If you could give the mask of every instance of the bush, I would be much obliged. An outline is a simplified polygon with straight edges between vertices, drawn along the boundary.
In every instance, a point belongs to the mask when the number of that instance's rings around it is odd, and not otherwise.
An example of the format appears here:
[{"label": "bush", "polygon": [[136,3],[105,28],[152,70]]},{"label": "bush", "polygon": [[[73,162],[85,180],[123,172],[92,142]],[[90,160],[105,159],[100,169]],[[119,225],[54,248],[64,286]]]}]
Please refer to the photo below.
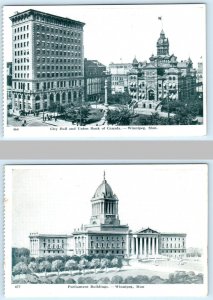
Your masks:
[{"label": "bush", "polygon": [[33,274],[27,274],[25,278],[25,279],[28,283],[35,284],[39,283],[39,277],[37,275]]},{"label": "bush", "polygon": [[171,273],[169,274],[169,278],[167,281],[167,283],[174,284],[193,284],[191,283],[198,284],[202,284],[203,282],[203,274],[201,273],[197,274],[197,275],[192,271],[187,272],[183,271],[176,271],[175,273]]},{"label": "bush", "polygon": [[60,277],[56,277],[54,281],[53,279],[53,283],[58,284],[64,284],[65,282],[65,280],[64,279]]},{"label": "bush", "polygon": [[14,279],[12,283],[15,284],[27,284],[28,283],[26,279],[22,278],[18,279]]},{"label": "bush", "polygon": [[135,283],[135,279],[131,276],[129,276],[125,278],[124,283],[127,284],[134,284]]},{"label": "bush", "polygon": [[98,282],[96,280],[90,277],[79,277],[78,280],[78,284],[95,284]]},{"label": "bush", "polygon": [[122,276],[121,276],[115,275],[117,276],[113,276],[111,279],[111,283],[114,284],[122,284],[123,283],[123,279]]},{"label": "bush", "polygon": [[67,284],[76,284],[76,282],[73,278],[69,278],[64,282]]},{"label": "bush", "polygon": [[135,277],[135,283],[140,284],[148,284],[149,282],[149,277],[145,275],[139,275]]},{"label": "bush", "polygon": [[150,279],[150,283],[153,284],[161,284],[165,283],[165,280],[163,279],[159,276],[152,276]]},{"label": "bush", "polygon": [[100,284],[110,284],[110,279],[107,277],[102,277],[104,278],[100,278],[97,283]]},{"label": "bush", "polygon": [[48,278],[44,277],[40,277],[39,279],[39,283],[42,284],[52,284],[53,282]]}]

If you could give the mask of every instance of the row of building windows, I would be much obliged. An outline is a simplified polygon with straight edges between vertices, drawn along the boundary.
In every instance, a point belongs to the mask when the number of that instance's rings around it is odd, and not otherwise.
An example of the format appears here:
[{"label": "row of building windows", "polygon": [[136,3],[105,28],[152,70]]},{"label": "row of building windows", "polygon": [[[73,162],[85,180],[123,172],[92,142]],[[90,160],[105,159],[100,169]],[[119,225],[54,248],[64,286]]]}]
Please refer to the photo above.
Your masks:
[{"label": "row of building windows", "polygon": [[[52,54],[50,55],[63,56],[61,55],[66,56],[81,57],[81,52],[72,52],[66,51],[50,50],[52,51],[48,50],[42,49],[44,50],[37,49],[36,53],[37,55],[41,54],[44,55],[48,55]],[[22,55],[21,53],[20,55]]]},{"label": "row of building windows", "polygon": [[15,71],[25,70],[29,70],[29,65],[23,65],[25,66],[21,65],[23,66],[16,66],[14,67]]},{"label": "row of building windows", "polygon": [[37,31],[46,32],[50,32],[56,34],[61,34],[70,36],[79,37],[80,37],[81,34],[80,33],[69,30],[64,30],[56,28],[45,26],[37,24],[36,26],[35,24],[35,27]]},{"label": "row of building windows", "polygon": [[21,40],[29,38],[29,33],[25,33],[27,34],[16,35],[14,36],[14,40]]},{"label": "row of building windows", "polygon": [[38,56],[36,60],[38,64],[38,62],[46,63],[44,62],[49,63],[50,63],[50,62],[55,64],[60,63],[77,63],[75,64],[79,63],[79,64],[81,63],[81,59],[75,58],[64,58],[64,59],[62,58],[58,59],[60,58],[48,57],[42,57]]},{"label": "row of building windows", "polygon": [[29,55],[29,49],[25,50],[19,50],[14,52],[15,57],[16,56]]},{"label": "row of building windows", "polygon": [[[54,244],[56,240],[57,243],[60,243],[60,242],[61,241],[62,244],[63,242],[64,244],[64,240],[62,240],[57,239],[59,240],[53,239],[48,239],[48,243],[53,242]],[[46,239],[43,239],[43,242],[46,242]]]},{"label": "row of building windows", "polygon": [[[106,243],[107,244],[101,243],[102,244],[96,243],[96,248],[105,248],[103,247],[109,248],[113,248],[115,247],[114,243],[110,244]],[[122,247],[122,249],[125,245],[125,244],[123,241],[121,246],[118,242],[116,247],[118,248]],[[94,243],[95,242],[91,241],[91,245],[90,245],[92,249],[94,247]],[[81,247],[81,245],[77,245],[80,247]]]},{"label": "row of building windows", "polygon": [[116,254],[114,253],[119,254],[124,254],[124,251],[122,250],[115,250],[117,251],[111,250],[112,251],[106,250],[97,250],[95,251],[91,250],[90,253],[92,254],[96,254],[94,253],[99,254],[99,253],[104,254],[109,254],[107,253]]},{"label": "row of building windows", "polygon": [[29,73],[15,73],[15,78],[29,78]]},{"label": "row of building windows", "polygon": [[175,241],[178,240],[180,241],[182,239],[184,242],[184,237],[182,238],[178,237],[180,238],[175,238],[177,237],[173,238],[175,237],[167,238],[162,237],[162,239],[161,237],[162,241],[167,240],[167,241],[172,240],[170,241],[175,240]]},{"label": "row of building windows", "polygon": [[21,26],[14,29],[14,33],[23,32],[21,31],[29,30],[29,25],[23,25],[25,26]]},{"label": "row of building windows", "polygon": [[62,253],[63,254],[64,253],[63,249],[62,251],[58,250],[59,251],[51,250],[53,251],[49,250],[44,250],[44,255],[46,253],[50,253],[48,254],[53,253],[53,254],[56,253]]},{"label": "row of building windows", "polygon": [[184,248],[183,250],[161,250],[161,253],[181,253],[185,252]]},{"label": "row of building windows", "polygon": [[77,45],[66,44],[68,43],[64,44],[60,43],[61,44],[55,43],[37,41],[36,44],[36,46],[40,47],[41,46],[43,48],[49,48],[62,49],[66,49],[70,50],[70,49],[74,50],[74,49],[78,50],[79,49],[80,51],[81,47]]},{"label": "row of building windows", "polygon": [[[178,247],[176,244],[172,244],[171,242],[170,247],[169,246],[168,242],[167,244],[162,244],[162,248],[181,248],[181,244],[179,242]],[[184,247],[184,243],[183,242],[182,247]]]},{"label": "row of building windows", "polygon": [[[83,74],[80,72],[64,73],[60,72],[62,73],[55,72],[57,73],[51,73],[45,72],[47,73],[43,72],[41,73],[39,72],[36,73],[37,78],[46,78],[46,77],[48,78],[53,77],[51,78],[56,77],[68,77],[72,76],[72,77],[76,76],[80,76]],[[21,78],[23,78],[22,75]],[[19,76],[18,77],[19,79]]]},{"label": "row of building windows", "polygon": [[29,41],[25,42],[17,43],[14,43],[14,47],[16,48],[20,48],[29,46]]},{"label": "row of building windows", "polygon": [[112,241],[116,239],[117,241],[121,240],[125,240],[124,239],[123,235],[122,237],[118,237],[110,236],[112,237],[106,236],[97,236],[95,237],[91,236],[90,239],[93,240],[93,238],[97,240],[101,239],[99,240],[106,240],[104,239],[108,240],[112,240]]},{"label": "row of building windows", "polygon": [[57,41],[67,43],[72,43],[81,44],[81,39],[77,39],[62,37],[62,36],[45,34],[41,34],[37,32],[36,37],[36,39],[43,41],[49,40],[53,41]]},{"label": "row of building windows", "polygon": [[[59,81],[55,82],[55,86],[57,86],[57,88],[69,87],[80,86],[82,85],[83,81],[79,80],[72,80],[70,81]],[[41,89],[45,90],[46,89],[51,89],[49,88],[53,89],[54,87],[54,82],[44,82],[40,83],[36,83],[36,88],[37,90]]]},{"label": "row of building windows", "polygon": [[51,244],[52,245],[44,243],[43,244],[43,245],[45,249],[47,245],[47,248],[52,248],[53,249],[58,248],[56,249],[64,248],[64,244],[62,243],[61,245],[57,244],[59,245]]},{"label": "row of building windows", "polygon": [[61,66],[57,65],[56,66],[52,65],[51,66],[49,65],[37,65],[37,70],[41,70],[39,69],[46,70],[44,69],[51,70],[49,69],[56,70],[67,70],[65,69],[71,70],[69,69],[75,70],[73,69],[78,70],[79,68],[79,70],[81,69],[81,65],[75,65],[69,66],[71,65],[59,65]]},{"label": "row of building windows", "polygon": [[29,58],[25,58],[27,57],[23,58],[15,58],[14,62],[18,64],[21,63],[25,63],[29,62]]}]

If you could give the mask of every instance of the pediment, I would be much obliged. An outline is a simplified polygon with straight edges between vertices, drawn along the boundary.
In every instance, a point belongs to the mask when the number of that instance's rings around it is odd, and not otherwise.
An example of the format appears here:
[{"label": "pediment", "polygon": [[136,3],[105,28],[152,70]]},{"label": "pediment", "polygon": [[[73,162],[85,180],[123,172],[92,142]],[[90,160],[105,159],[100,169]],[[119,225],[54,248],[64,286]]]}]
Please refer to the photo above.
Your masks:
[{"label": "pediment", "polygon": [[158,232],[148,227],[149,228],[142,229],[138,231],[137,230],[137,234],[158,234]]}]

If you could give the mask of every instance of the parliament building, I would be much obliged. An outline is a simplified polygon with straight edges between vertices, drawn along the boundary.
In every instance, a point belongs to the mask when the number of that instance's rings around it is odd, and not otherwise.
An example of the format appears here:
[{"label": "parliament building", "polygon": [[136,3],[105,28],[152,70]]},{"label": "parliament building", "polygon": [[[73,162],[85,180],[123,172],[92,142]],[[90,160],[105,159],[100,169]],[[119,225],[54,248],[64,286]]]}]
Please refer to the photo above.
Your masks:
[{"label": "parliament building", "polygon": [[74,230],[71,235],[63,234],[65,235],[32,233],[29,235],[30,243],[30,250],[31,256],[38,257],[48,255],[79,255],[110,254],[130,258],[158,258],[164,256],[178,258],[183,258],[186,254],[186,233],[164,233],[148,228],[143,229],[136,231],[132,231],[127,224],[121,224],[119,217],[119,200],[108,183],[104,175],[103,181],[98,187],[91,200],[92,214],[88,225],[83,225],[79,228]]}]

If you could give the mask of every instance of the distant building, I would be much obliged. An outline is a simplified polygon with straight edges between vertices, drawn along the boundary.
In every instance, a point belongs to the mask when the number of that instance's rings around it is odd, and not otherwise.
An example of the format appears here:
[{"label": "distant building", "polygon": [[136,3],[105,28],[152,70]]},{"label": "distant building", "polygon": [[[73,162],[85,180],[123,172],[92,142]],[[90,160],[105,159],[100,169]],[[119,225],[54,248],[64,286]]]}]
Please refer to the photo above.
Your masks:
[{"label": "distant building", "polygon": [[122,93],[126,90],[128,89],[128,73],[131,68],[132,68],[132,64],[130,63],[111,63],[109,66],[109,70],[111,74],[111,83],[112,93]]},{"label": "distant building", "polygon": [[196,80],[197,84],[197,91],[199,95],[200,98],[204,97],[203,96],[203,63],[201,60],[199,63],[198,61],[197,76]]},{"label": "distant building", "polygon": [[108,94],[111,94],[111,76],[106,70],[106,66],[100,63],[99,61],[95,60],[91,60],[85,59],[84,62],[84,73],[85,79],[84,77],[85,83],[84,81],[85,95],[85,101],[94,101],[98,102],[104,99],[105,88],[104,90],[105,85],[105,81],[107,80]]},{"label": "distant building", "polygon": [[157,42],[157,56],[152,55],[149,59],[149,62],[138,62],[136,58],[134,58],[131,69],[128,74],[128,86],[129,92],[132,98],[132,103],[137,104],[139,108],[148,109],[154,111],[160,107],[160,103],[163,99],[169,101],[194,99],[196,96],[196,71],[193,67],[193,64],[190,58],[184,61],[178,62],[177,57],[173,54],[169,54],[169,41],[166,37],[163,29]]},{"label": "distant building", "polygon": [[121,224],[119,217],[119,200],[106,180],[104,174],[104,179],[95,192],[91,200],[91,207],[92,214],[88,225],[83,225],[79,228],[74,230],[71,235],[60,235],[34,234],[30,234],[30,250],[31,256],[58,255],[79,255],[110,254],[124,257],[147,258],[145,257],[154,258],[164,256],[178,258],[183,258],[186,254],[186,233],[161,233],[149,228],[142,229],[135,232],[129,229],[128,224]]},{"label": "distant building", "polygon": [[30,9],[23,12],[18,12],[10,17],[12,24],[12,73],[13,83],[12,88],[13,106],[14,110],[19,110],[32,111],[46,109],[53,106],[58,107],[68,104],[72,102],[81,101],[84,99],[84,64],[83,41],[83,31],[84,23],[70,19]]},{"label": "distant building", "polygon": [[12,62],[7,62],[7,105],[10,110],[12,107]]}]

